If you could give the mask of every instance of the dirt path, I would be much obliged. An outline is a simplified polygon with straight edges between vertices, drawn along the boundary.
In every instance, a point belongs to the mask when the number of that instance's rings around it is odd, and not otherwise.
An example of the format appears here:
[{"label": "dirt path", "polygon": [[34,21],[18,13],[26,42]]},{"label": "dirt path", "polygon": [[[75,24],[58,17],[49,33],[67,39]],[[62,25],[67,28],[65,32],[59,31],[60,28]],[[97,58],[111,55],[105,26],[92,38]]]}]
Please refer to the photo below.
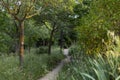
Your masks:
[{"label": "dirt path", "polygon": [[61,62],[57,67],[47,74],[43,77],[37,80],[56,80],[57,77],[59,72],[62,68],[64,64],[70,61],[70,57],[67,55],[65,54],[68,54],[68,51],[64,51],[66,52],[62,54],[64,54],[68,57],[61,61]]}]

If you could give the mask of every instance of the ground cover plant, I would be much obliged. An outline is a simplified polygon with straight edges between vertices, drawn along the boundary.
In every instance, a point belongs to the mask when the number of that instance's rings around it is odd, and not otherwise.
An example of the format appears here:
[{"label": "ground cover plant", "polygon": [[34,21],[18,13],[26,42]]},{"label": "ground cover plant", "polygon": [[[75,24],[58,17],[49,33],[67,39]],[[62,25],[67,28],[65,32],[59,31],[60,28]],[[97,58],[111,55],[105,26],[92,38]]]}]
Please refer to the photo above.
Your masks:
[{"label": "ground cover plant", "polygon": [[57,51],[57,53],[53,51],[54,52],[50,55],[43,53],[45,54],[38,54],[40,55],[33,53],[35,50],[31,52],[31,54],[26,53],[24,59],[25,57],[25,60],[24,65],[22,70],[18,67],[19,63],[18,62],[18,58],[20,57],[16,56],[0,56],[0,80],[35,80],[43,76],[54,68],[56,67],[56,64],[57,66],[59,62],[60,64],[61,59],[65,58],[64,57],[63,55],[58,52],[60,51]]},{"label": "ground cover plant", "polygon": [[[48,73],[49,71],[53,70],[53,71],[59,68],[60,71],[63,66],[63,70],[59,73],[58,80],[120,80],[120,0],[0,0],[0,80],[36,80]],[[65,53],[65,57],[61,54],[64,52]],[[61,65],[57,64],[62,60]],[[52,75],[55,77],[58,75]],[[58,68],[54,68],[57,66],[58,65]],[[69,52],[69,55],[66,54]]]},{"label": "ground cover plant", "polygon": [[[103,43],[106,47],[105,46],[106,50],[106,51],[101,52],[94,55],[91,55],[85,54],[84,48],[83,50],[82,48],[78,46],[77,49],[78,47],[77,51],[74,51],[76,47],[77,46],[72,46],[70,51],[75,52],[74,55],[72,52],[71,59],[71,63],[67,64],[63,69],[59,75],[58,80],[119,80],[120,78],[120,56],[119,52],[120,46],[120,42],[119,37],[114,35],[114,32],[112,32],[108,31],[108,42],[103,42]],[[66,76],[63,76],[64,75]]]}]

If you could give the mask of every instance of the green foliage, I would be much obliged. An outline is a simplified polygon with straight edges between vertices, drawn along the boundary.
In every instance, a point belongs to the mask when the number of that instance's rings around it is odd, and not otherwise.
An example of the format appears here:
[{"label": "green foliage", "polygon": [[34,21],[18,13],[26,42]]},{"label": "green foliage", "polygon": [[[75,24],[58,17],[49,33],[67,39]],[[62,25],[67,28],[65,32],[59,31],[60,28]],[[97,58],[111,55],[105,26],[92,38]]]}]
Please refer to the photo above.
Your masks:
[{"label": "green foliage", "polygon": [[48,47],[46,46],[41,46],[36,50],[36,54],[43,54],[48,52]]},{"label": "green foliage", "polygon": [[35,23],[35,20],[31,19],[32,20],[27,20],[25,23],[25,45],[27,45],[29,47],[35,46],[36,42],[40,39],[44,39],[42,40],[49,38],[49,31],[44,25],[40,25]]},{"label": "green foliage", "polygon": [[13,41],[11,37],[8,35],[4,33],[1,33],[0,36],[0,43],[1,49],[0,47],[0,52],[6,52],[6,53],[10,51],[10,48],[12,44],[7,45],[9,44],[7,43],[11,43]]},{"label": "green foliage", "polygon": [[[114,79],[119,80],[120,76],[119,77],[120,71],[119,72],[120,59],[119,61],[120,45],[119,36],[113,36],[116,34],[120,34],[120,24],[119,26],[120,20],[120,1],[118,0],[76,0],[78,1],[72,0],[47,0],[39,1],[38,3],[33,0],[33,4],[28,0],[26,1],[28,2],[22,1],[21,8],[20,5],[16,5],[12,2],[15,0],[9,1],[8,1],[9,3],[8,7],[13,7],[10,9],[10,13],[15,14],[16,10],[20,9],[19,13],[16,16],[17,17],[21,19],[25,19],[34,16],[34,12],[38,14],[38,9],[39,7],[41,11],[42,10],[40,14],[34,17],[33,19],[25,21],[25,45],[30,48],[31,47],[35,46],[36,42],[39,39],[43,39],[41,40],[48,39],[50,36],[50,32],[53,31],[53,37],[51,41],[56,41],[56,43],[58,42],[59,38],[63,37],[64,41],[63,44],[66,46],[70,46],[73,41],[77,42],[76,41],[77,38],[78,40],[78,44],[75,44],[70,47],[70,51],[69,51],[72,59],[71,63],[66,65],[63,70],[64,70],[61,75],[60,80],[76,80],[80,79],[85,80],[91,80],[89,79],[96,80],[94,79],[101,80],[105,80],[109,79],[116,80]],[[19,70],[17,66],[18,62],[16,57],[10,57],[0,56],[0,67],[1,65],[0,74],[0,79],[5,80],[34,80],[42,76],[54,67],[63,57],[64,56],[60,53],[59,49],[52,47],[53,48],[52,52],[56,54],[49,55],[45,54],[42,53],[47,53],[48,49],[47,47],[39,47],[35,55],[31,54],[25,56],[25,63],[24,68],[23,70]],[[1,9],[6,11],[0,11],[0,54],[4,54],[4,52],[11,52],[18,39],[19,34],[15,34],[18,33],[17,28],[11,20],[10,15],[6,14],[7,9],[0,6],[0,10]],[[98,56],[94,58],[91,56],[86,55],[85,53],[96,54],[101,53],[102,55],[103,56]],[[34,5],[33,9],[29,6],[33,6]],[[30,7],[30,10],[27,9]],[[18,27],[18,23],[16,23],[17,25]],[[62,36],[60,35],[62,32]],[[7,2],[6,0],[4,1]],[[115,33],[112,32],[114,31]],[[66,76],[71,76],[69,77]]]},{"label": "green foliage", "polygon": [[92,71],[93,70],[94,71],[93,74],[91,74],[89,73],[88,74],[89,71],[86,73],[86,72],[84,73],[87,74],[94,77],[94,79],[101,80],[113,80],[117,79],[117,78],[119,75],[118,66],[119,68],[120,62],[119,57],[114,57],[112,56],[105,59],[101,56],[99,56],[98,59],[94,60],[89,59]]},{"label": "green foliage", "polygon": [[[85,61],[85,58],[86,56],[81,55],[81,57],[79,56],[80,57],[76,56],[72,57],[71,61],[72,59],[71,63],[65,65],[63,69],[59,74],[59,76],[57,80],[78,80],[76,79],[82,80],[82,78],[80,72],[81,72],[86,69],[87,69],[86,63],[87,64]],[[83,59],[83,57],[84,57],[84,58]],[[74,61],[74,59],[75,59],[75,60]],[[68,78],[68,76],[69,76],[69,77]]]},{"label": "green foliage", "polygon": [[[58,80],[78,80],[76,79],[83,80],[97,80],[95,79],[100,80],[114,80],[118,78],[119,78],[120,71],[118,69],[120,66],[120,59],[119,59],[120,57],[116,57],[112,56],[111,57],[103,58],[100,54],[99,56],[93,59],[94,58],[90,58],[86,56],[83,57],[85,58],[80,58],[79,56],[79,59],[76,59],[75,57],[75,61],[74,61],[66,66],[60,74],[60,77],[59,75]],[[81,56],[83,56],[82,54]],[[64,78],[63,76],[64,74]]]},{"label": "green foliage", "polygon": [[108,53],[112,53],[110,54],[115,56],[116,56],[120,55],[119,53],[120,53],[119,47],[120,49],[120,39],[118,35],[116,36],[114,32],[112,31],[108,31],[107,35],[108,37],[108,41],[106,42],[105,43],[104,38],[102,41],[105,46],[104,49],[106,50],[104,50],[100,53],[104,53],[104,55],[108,56],[111,55]]},{"label": "green foliage", "polygon": [[69,55],[73,56],[79,54],[81,50],[81,47],[76,44],[73,44],[69,49]]},{"label": "green foliage", "polygon": [[[8,17],[8,14],[2,12],[0,12],[0,51],[2,53],[3,52],[3,53],[7,53],[10,52],[10,49],[12,47],[13,44],[12,43],[14,43],[14,37],[16,36],[14,34],[16,31],[15,31],[15,27],[13,26],[13,22],[11,22],[11,19]],[[13,26],[13,27],[12,26]],[[14,28],[14,29],[13,29]]]},{"label": "green foliage", "polygon": [[[17,22],[16,24],[14,21],[10,19],[8,14],[2,12],[0,15],[0,24],[1,22],[0,27],[0,50],[1,54],[4,53],[11,53],[12,51],[15,52],[16,48],[15,49],[17,43],[18,46],[19,37],[18,39],[19,36],[18,31],[19,33],[18,28]],[[48,29],[44,26],[42,26],[35,24],[35,21],[31,19],[32,20],[29,20],[25,21],[25,45],[27,49],[27,47],[31,47],[35,46],[36,42],[39,38],[45,39],[49,37],[49,33]]]},{"label": "green foliage", "polygon": [[[73,15],[73,6],[75,5],[75,1],[73,0],[57,0],[59,1],[54,0],[48,1],[49,0],[44,0],[42,4],[43,4],[43,8],[44,8],[43,12],[39,15],[35,17],[35,19],[37,23],[45,25],[49,30],[50,34],[49,32],[49,36],[53,37],[51,38],[53,39],[49,41],[53,41],[57,43],[60,38],[60,34],[61,30],[65,30],[63,31],[65,34],[65,31],[70,33],[70,31],[69,27],[71,23],[70,22],[69,17],[72,13]],[[68,39],[65,41],[70,43],[70,40],[67,40],[70,38],[66,38]],[[63,36],[68,37],[69,37],[67,34]]]},{"label": "green foliage", "polygon": [[[61,60],[62,59],[64,58],[63,55],[55,52],[53,53],[49,56],[48,54],[44,54],[38,55],[31,53],[33,54],[26,54],[24,57],[25,61],[24,64],[23,68],[24,66],[23,70],[19,69],[18,64],[19,64],[18,61],[18,57],[16,56],[0,56],[0,68],[1,66],[0,71],[1,71],[0,74],[0,79],[3,80],[22,80],[20,79],[25,80],[36,80],[43,76],[55,67]],[[35,53],[33,50],[31,51]]]},{"label": "green foliage", "polygon": [[[106,42],[108,40],[107,37],[107,30],[112,29],[110,30],[116,31],[118,29],[119,25],[117,25],[117,20],[119,23],[118,17],[120,16],[116,15],[120,12],[118,9],[120,8],[119,3],[119,1],[117,0],[111,0],[107,1],[99,0],[93,0],[90,5],[89,15],[88,13],[86,16],[82,17],[83,18],[79,20],[80,24],[79,25],[76,29],[76,30],[78,33],[79,40],[80,44],[84,46],[84,47],[87,51],[87,53],[97,53],[101,51],[104,47],[101,42],[103,38]],[[114,28],[118,27],[117,28],[117,29]],[[117,31],[116,33],[118,33]],[[115,4],[117,5],[114,5]]]},{"label": "green foliage", "polygon": [[[53,64],[58,64],[61,60],[65,58],[65,57],[62,53],[58,52],[56,53],[53,54],[55,55],[50,55],[49,59],[47,61],[48,66],[47,64],[48,68],[50,68],[50,70],[52,70],[54,66],[55,69],[56,65]],[[51,65],[52,64],[54,65]]]},{"label": "green foliage", "polygon": [[[61,74],[60,72],[60,77],[58,77],[58,80],[77,80],[75,79],[84,80],[97,80],[95,79],[100,80],[119,80],[120,68],[120,52],[119,54],[120,50],[119,51],[120,47],[120,43],[119,45],[120,42],[119,37],[114,35],[114,32],[112,32],[108,31],[108,41],[106,44],[105,42],[103,43],[107,46],[103,48],[107,49],[105,50],[107,51],[100,52],[104,54],[101,54],[97,55],[93,57],[94,56],[84,55],[86,54],[81,50],[78,54],[77,52],[72,55],[72,62],[66,66],[63,72]],[[63,75],[67,74],[66,76],[62,77]],[[72,72],[72,74],[70,74],[68,73]],[[67,77],[67,76],[71,76],[72,77]],[[83,52],[83,54],[81,53]]]}]

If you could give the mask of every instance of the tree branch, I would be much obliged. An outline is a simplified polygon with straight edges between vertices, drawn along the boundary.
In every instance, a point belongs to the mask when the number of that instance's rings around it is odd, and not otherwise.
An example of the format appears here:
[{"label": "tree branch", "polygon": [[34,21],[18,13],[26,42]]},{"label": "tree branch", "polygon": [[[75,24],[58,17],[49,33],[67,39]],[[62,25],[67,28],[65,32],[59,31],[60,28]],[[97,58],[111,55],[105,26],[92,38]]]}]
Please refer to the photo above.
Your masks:
[{"label": "tree branch", "polygon": [[47,29],[51,30],[48,26],[44,21],[40,21],[46,26]]},{"label": "tree branch", "polygon": [[14,14],[17,15],[18,15],[20,11],[21,5],[19,5],[19,6],[16,13]]}]

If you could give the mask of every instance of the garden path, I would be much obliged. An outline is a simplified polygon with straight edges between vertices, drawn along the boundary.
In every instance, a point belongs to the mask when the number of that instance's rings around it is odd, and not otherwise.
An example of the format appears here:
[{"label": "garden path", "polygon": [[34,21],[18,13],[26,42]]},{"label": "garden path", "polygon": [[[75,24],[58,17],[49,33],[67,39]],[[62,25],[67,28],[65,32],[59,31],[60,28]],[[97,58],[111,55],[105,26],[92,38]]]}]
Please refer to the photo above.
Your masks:
[{"label": "garden path", "polygon": [[[70,62],[70,56],[67,55],[67,59],[66,57],[65,59],[60,62],[62,63],[58,63],[60,64],[54,69],[47,74],[43,77],[37,80],[56,80],[59,72],[62,68],[64,64]],[[62,53],[66,55],[67,54],[69,54],[66,52],[69,52],[65,50],[65,53]]]}]

